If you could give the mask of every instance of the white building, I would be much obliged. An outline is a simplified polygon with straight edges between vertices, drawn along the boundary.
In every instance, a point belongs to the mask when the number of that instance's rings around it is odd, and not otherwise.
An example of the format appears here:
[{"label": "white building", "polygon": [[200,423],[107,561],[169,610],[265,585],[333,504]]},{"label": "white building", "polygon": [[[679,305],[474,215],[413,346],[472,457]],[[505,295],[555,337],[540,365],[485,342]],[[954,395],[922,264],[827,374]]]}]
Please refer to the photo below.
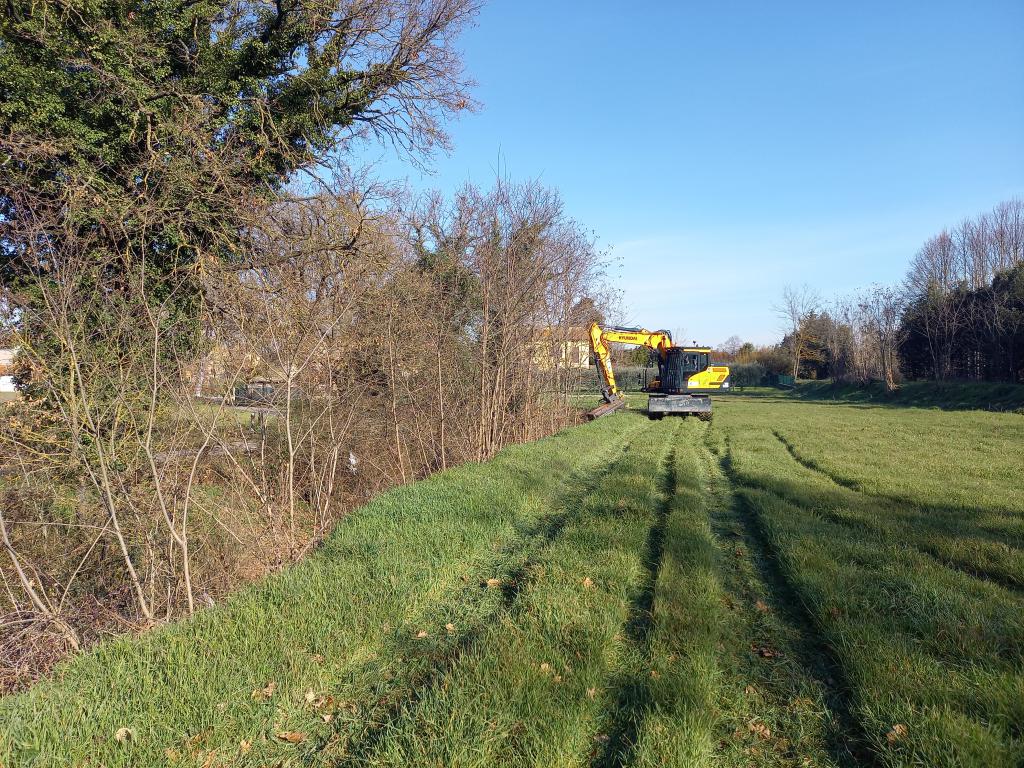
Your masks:
[{"label": "white building", "polygon": [[0,349],[0,393],[12,393],[16,391],[13,380],[15,349]]}]

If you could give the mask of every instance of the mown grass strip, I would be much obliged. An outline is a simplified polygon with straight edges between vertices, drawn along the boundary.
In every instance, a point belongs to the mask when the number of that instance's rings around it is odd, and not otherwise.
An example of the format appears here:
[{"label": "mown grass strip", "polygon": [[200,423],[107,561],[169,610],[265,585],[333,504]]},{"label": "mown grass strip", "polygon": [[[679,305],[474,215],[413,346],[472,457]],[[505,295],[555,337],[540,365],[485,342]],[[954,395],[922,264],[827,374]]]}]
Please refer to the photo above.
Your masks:
[{"label": "mown grass strip", "polygon": [[859,735],[849,713],[849,703],[839,667],[781,574],[777,561],[733,489],[727,440],[718,428],[707,432],[705,460],[711,488],[716,489],[716,502],[710,511],[711,526],[718,549],[724,597],[723,643],[721,656],[722,680],[718,703],[719,709],[717,754],[721,765],[745,765],[753,758],[761,766],[822,765],[856,765]]},{"label": "mown grass strip", "polygon": [[1017,765],[1024,756],[1020,725],[1024,720],[1024,615],[1020,602],[996,587],[944,567],[901,542],[863,527],[854,529],[834,523],[828,516],[856,513],[856,493],[822,485],[820,480],[785,456],[785,450],[768,430],[738,429],[732,431],[733,464],[737,478],[747,486],[740,495],[759,522],[790,583],[842,663],[853,692],[855,712],[877,760],[884,765]]},{"label": "mown grass strip", "polygon": [[634,442],[629,451],[604,473],[592,493],[584,496],[558,536],[532,563],[530,576],[518,594],[512,608],[471,643],[454,666],[425,693],[392,720],[387,731],[368,748],[329,756],[332,763],[383,766],[401,765],[516,766],[584,765],[600,743],[593,741],[606,697],[603,688],[610,666],[621,653],[625,639],[621,629],[642,586],[644,545],[654,521],[659,492],[658,466],[668,447],[672,424],[658,424]]},{"label": "mown grass strip", "polygon": [[640,697],[632,704],[637,717],[630,749],[614,764],[644,766],[701,766],[713,763],[715,740],[716,703],[722,676],[717,661],[722,621],[722,595],[717,572],[717,554],[707,515],[710,499],[707,476],[697,454],[704,426],[692,422],[684,424],[676,439],[674,449],[671,494],[667,504],[662,556],[654,588],[651,626],[641,663],[634,664]]},{"label": "mown grass strip", "polygon": [[[561,533],[580,503],[580,498],[590,494],[600,478],[616,464],[636,439],[644,439],[645,429],[640,429],[598,463],[568,480],[554,512],[542,519],[530,536],[517,541],[492,563],[479,581],[473,580],[447,604],[437,606],[437,614],[424,623],[432,626],[447,617],[444,631],[431,632],[413,627],[402,637],[389,644],[376,659],[350,675],[350,680],[366,680],[374,688],[355,701],[350,698],[339,707],[336,699],[329,708],[334,714],[327,726],[320,722],[326,707],[307,707],[294,713],[292,726],[317,737],[304,743],[298,753],[305,761],[313,763],[351,762],[374,751],[375,747],[393,725],[418,703],[423,694],[454,667],[464,652],[480,639],[490,625],[513,606],[520,591],[535,578],[539,558]],[[477,603],[492,608],[486,614],[473,611]],[[258,759],[252,765],[264,764]]]},{"label": "mown grass strip", "polygon": [[122,638],[105,644],[59,668],[55,677],[18,696],[0,699],[0,761],[5,765],[61,766],[76,765],[134,766],[167,763],[194,764],[251,761],[253,756],[286,762],[292,759],[309,735],[289,728],[294,714],[331,696],[330,715],[363,708],[381,692],[380,680],[415,680],[415,667],[391,652],[424,630],[429,638],[445,634],[453,616],[438,607],[469,605],[458,619],[460,626],[484,620],[502,605],[501,591],[485,591],[483,600],[453,602],[473,580],[515,564],[503,557],[553,512],[565,478],[590,472],[643,423],[638,417],[615,416],[524,446],[511,447],[485,466],[464,466],[382,495],[341,524],[320,550],[305,561],[239,593],[220,606],[138,638]]},{"label": "mown grass strip", "polygon": [[673,444],[663,462],[660,472],[662,485],[654,522],[649,531],[645,550],[643,580],[632,602],[623,630],[625,640],[615,679],[611,682],[608,700],[612,703],[602,727],[604,743],[591,764],[606,768],[631,764],[640,729],[653,702],[648,677],[656,673],[650,667],[651,645],[651,633],[654,626],[654,607],[655,593],[663,560],[667,525],[676,485],[676,448]]}]

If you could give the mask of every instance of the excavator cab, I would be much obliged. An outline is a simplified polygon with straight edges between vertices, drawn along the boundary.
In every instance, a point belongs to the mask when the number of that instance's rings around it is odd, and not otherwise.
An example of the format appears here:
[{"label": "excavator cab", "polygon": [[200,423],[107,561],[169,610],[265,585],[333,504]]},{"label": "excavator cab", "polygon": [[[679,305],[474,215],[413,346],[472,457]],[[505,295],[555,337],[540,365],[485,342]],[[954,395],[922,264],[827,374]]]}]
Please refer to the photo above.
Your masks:
[{"label": "excavator cab", "polygon": [[710,351],[677,347],[668,349],[663,360],[659,360],[659,373],[660,391],[669,394],[678,394],[687,391],[689,382],[692,376],[706,370],[709,365]]}]

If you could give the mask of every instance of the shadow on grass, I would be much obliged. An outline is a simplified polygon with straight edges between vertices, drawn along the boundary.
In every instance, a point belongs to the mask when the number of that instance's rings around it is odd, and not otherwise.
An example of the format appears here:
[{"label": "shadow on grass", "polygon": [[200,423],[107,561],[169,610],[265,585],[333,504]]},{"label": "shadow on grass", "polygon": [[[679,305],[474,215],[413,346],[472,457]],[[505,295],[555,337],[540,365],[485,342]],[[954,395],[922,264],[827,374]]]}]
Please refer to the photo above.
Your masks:
[{"label": "shadow on grass", "polygon": [[[645,548],[643,581],[632,601],[624,628],[626,641],[640,657],[647,659],[650,654],[650,635],[654,621],[653,611],[656,587],[664,555],[664,542],[667,522],[676,488],[675,453],[674,447],[665,458],[662,473],[661,497],[655,521],[649,532]],[[609,737],[590,763],[595,768],[606,768],[628,765],[633,759],[641,726],[653,703],[648,679],[641,675],[624,674],[614,682],[613,706],[604,732]],[[677,428],[672,439],[679,433]]]},{"label": "shadow on grass", "polygon": [[[819,632],[817,623],[796,589],[787,577],[778,553],[772,545],[759,517],[740,497],[733,495],[731,517],[739,526],[742,538],[750,550],[755,571],[767,590],[779,617],[794,630],[799,641],[792,645],[796,660],[815,681],[823,696],[832,722],[827,743],[829,753],[839,766],[875,765],[877,760],[868,746],[869,741],[853,711],[852,689],[841,663],[833,648]],[[733,487],[742,487],[743,483],[734,470],[729,442],[718,456],[722,471]],[[726,532],[719,524],[715,534],[721,536]]]},{"label": "shadow on grass", "polygon": [[[1008,532],[996,533],[986,530],[979,521],[987,517],[1002,515],[1012,518],[1013,512],[996,509],[953,507],[912,502],[896,496],[874,494],[861,490],[856,484],[834,476],[803,456],[783,435],[774,430],[774,435],[797,464],[837,487],[832,491],[810,488],[807,484],[777,477],[769,483],[751,483],[757,487],[775,494],[842,526],[881,536],[891,541],[897,540],[938,561],[941,565],[983,581],[989,581],[1017,593],[1024,592],[1024,540]],[[936,539],[954,541],[962,548],[967,546],[998,548],[1005,561],[1020,560],[1017,572],[1000,569],[997,562],[972,562],[951,556],[948,550],[936,544]]]},{"label": "shadow on grass", "polygon": [[875,383],[862,386],[853,384],[826,382],[804,382],[791,389],[757,387],[734,393],[743,397],[771,402],[804,402],[845,405],[863,408],[927,408],[951,411],[977,410],[1024,413],[1024,384],[973,382],[940,382],[921,381],[905,383],[893,392],[888,392],[881,384]]},{"label": "shadow on grass", "polygon": [[[339,719],[317,739],[301,760],[304,765],[320,764],[326,755],[334,765],[359,764],[372,754],[398,721],[451,672],[468,650],[483,637],[493,623],[513,608],[519,595],[537,576],[535,568],[542,553],[558,538],[583,499],[592,494],[609,469],[625,455],[640,429],[633,429],[611,453],[610,458],[587,470],[581,470],[568,478],[555,506],[559,511],[548,515],[529,528],[518,531],[518,540],[504,549],[492,563],[484,567],[455,595],[437,606],[436,616],[452,617],[460,612],[466,620],[458,623],[467,628],[438,639],[420,637],[415,628],[407,627],[395,632],[393,643],[377,655],[378,660],[368,662],[351,675],[353,679],[366,678],[379,680],[366,698],[371,703],[366,710],[353,712],[351,718]],[[496,586],[501,600],[488,606],[488,600]],[[400,659],[401,667],[395,672],[391,659]],[[489,580],[498,576],[498,585]]]}]

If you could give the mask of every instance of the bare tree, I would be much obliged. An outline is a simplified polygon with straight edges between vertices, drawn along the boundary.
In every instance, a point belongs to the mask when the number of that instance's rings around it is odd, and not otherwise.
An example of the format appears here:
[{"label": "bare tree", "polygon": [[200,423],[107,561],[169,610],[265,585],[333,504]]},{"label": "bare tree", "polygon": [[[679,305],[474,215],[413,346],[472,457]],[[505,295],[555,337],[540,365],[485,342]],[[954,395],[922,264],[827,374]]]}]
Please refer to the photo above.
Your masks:
[{"label": "bare tree", "polygon": [[871,343],[878,365],[880,376],[888,391],[894,391],[899,373],[898,352],[901,330],[901,316],[905,302],[902,294],[898,289],[876,285],[862,296],[859,303],[864,328]]},{"label": "bare tree", "polygon": [[806,285],[799,287],[788,285],[784,289],[781,303],[775,306],[775,311],[785,323],[789,350],[792,360],[792,374],[794,378],[798,377],[801,363],[805,355],[812,337],[806,321],[819,309],[821,302],[818,293]]}]

